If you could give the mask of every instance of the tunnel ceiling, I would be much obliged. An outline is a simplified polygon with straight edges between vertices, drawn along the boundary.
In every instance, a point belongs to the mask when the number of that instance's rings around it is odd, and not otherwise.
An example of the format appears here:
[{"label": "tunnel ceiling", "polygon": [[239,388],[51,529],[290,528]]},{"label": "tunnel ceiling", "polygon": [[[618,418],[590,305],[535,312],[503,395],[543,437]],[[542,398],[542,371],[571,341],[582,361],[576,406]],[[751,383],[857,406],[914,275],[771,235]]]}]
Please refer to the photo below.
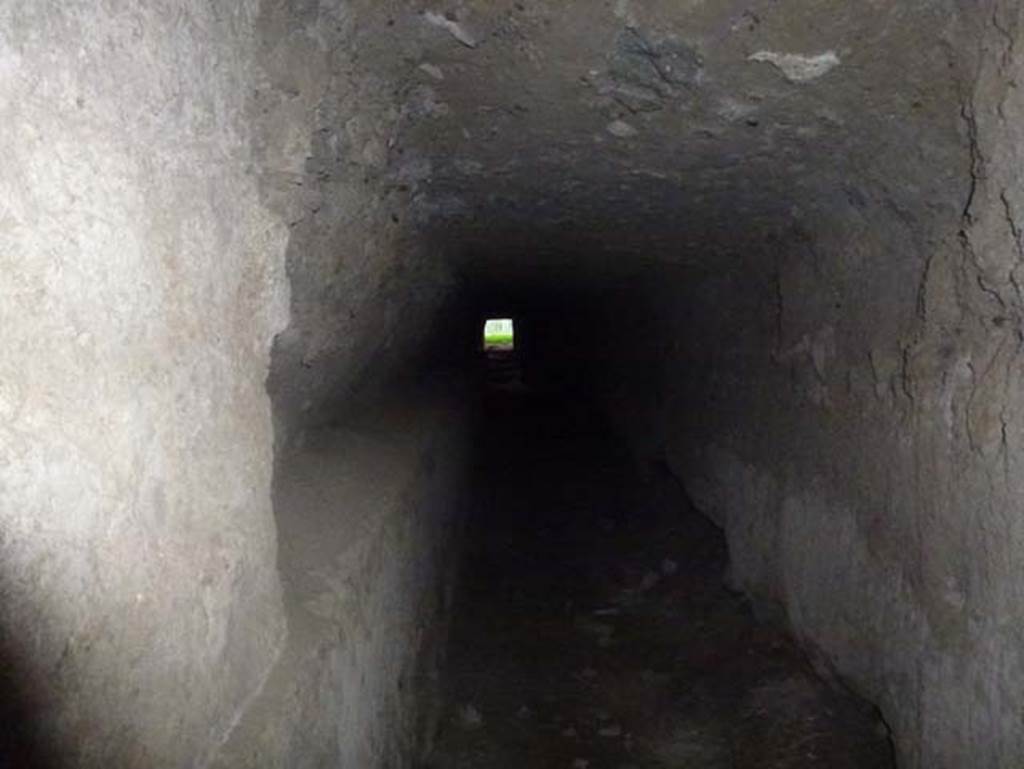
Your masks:
[{"label": "tunnel ceiling", "polygon": [[937,210],[958,215],[968,191],[969,170],[955,71],[951,7],[947,3],[880,0],[864,3],[823,1],[798,3],[678,0],[581,2],[520,1],[388,6],[358,31],[360,58],[391,62],[402,91],[402,129],[390,149],[395,184],[412,187],[419,222],[472,260],[485,257],[489,268],[506,255],[520,271],[584,253],[611,255],[610,263],[647,253],[684,261],[754,248],[767,235],[839,205],[862,209],[879,202],[898,212]]}]

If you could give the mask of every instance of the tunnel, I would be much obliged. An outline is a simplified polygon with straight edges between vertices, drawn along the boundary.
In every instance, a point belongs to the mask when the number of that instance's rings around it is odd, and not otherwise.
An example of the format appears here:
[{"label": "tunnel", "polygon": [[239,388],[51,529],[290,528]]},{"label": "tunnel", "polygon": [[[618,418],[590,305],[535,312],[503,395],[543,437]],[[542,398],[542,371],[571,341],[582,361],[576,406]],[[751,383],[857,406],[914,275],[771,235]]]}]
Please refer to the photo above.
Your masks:
[{"label": "tunnel", "polygon": [[[681,767],[899,767],[903,769],[1019,769],[1024,763],[1024,325],[1024,96],[1024,5],[1009,0],[181,0],[0,2],[0,767],[311,767],[443,769],[525,766],[606,769]],[[483,339],[488,319],[509,319],[515,334],[495,349]]]}]

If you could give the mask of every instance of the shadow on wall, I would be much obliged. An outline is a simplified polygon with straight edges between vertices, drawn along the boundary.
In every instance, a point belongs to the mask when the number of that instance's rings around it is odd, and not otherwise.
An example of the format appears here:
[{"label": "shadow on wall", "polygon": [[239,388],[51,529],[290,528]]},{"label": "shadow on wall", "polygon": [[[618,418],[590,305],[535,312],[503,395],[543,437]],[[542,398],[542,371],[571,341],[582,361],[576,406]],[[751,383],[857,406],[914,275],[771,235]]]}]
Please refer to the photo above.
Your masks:
[{"label": "shadow on wall", "polygon": [[0,769],[60,769],[57,752],[52,744],[44,738],[39,715],[41,709],[38,705],[45,695],[45,684],[33,679],[28,667],[22,664],[21,654],[11,637],[13,630],[4,627],[0,632]]}]

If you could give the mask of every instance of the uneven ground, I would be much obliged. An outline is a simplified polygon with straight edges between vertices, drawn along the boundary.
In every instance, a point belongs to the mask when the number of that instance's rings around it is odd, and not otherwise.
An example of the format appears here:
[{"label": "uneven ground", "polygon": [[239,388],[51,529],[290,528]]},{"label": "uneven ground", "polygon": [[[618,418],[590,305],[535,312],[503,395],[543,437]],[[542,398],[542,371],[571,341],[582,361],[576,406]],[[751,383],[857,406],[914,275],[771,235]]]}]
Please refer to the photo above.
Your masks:
[{"label": "uneven ground", "polygon": [[886,728],[866,705],[816,676],[796,646],[779,630],[755,621],[745,600],[722,585],[727,553],[721,533],[690,507],[669,475],[654,471],[643,481],[593,412],[553,397],[507,392],[489,402],[486,450],[479,477],[481,493],[471,529],[448,661],[449,692],[445,719],[428,769],[504,768],[813,767],[872,769],[893,766]]}]

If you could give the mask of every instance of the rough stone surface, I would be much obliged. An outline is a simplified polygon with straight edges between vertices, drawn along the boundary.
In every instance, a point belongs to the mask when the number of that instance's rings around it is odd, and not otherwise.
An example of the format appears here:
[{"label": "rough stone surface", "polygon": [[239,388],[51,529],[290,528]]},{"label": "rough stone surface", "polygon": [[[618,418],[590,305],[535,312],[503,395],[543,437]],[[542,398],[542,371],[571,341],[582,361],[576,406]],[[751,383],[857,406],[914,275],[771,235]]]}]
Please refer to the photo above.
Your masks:
[{"label": "rough stone surface", "polygon": [[285,326],[284,226],[263,206],[249,166],[256,2],[221,8],[198,2],[130,5],[35,2],[0,4],[0,151],[0,486],[0,640],[5,708],[29,714],[4,719],[23,728],[12,740],[17,765],[103,767],[202,765],[259,686],[283,639],[284,620],[274,562],[275,535],[270,502],[272,429],[269,400],[264,389],[272,337]]},{"label": "rough stone surface", "polygon": [[661,467],[642,483],[622,443],[583,401],[505,389],[492,391],[486,401],[488,428],[477,465],[479,497],[468,519],[463,577],[455,598],[450,648],[446,661],[447,698],[436,747],[423,766],[433,769],[571,767],[576,759],[596,769],[633,766],[648,769],[893,769],[891,746],[873,708],[815,676],[803,652],[776,627],[753,620],[747,600],[721,583],[726,551],[723,533],[688,505],[679,482]]},{"label": "rough stone surface", "polygon": [[259,112],[257,154],[265,200],[290,224],[287,260],[292,304],[290,327],[276,339],[269,390],[273,399],[278,442],[284,445],[305,426],[319,424],[352,407],[352,400],[375,390],[421,357],[435,314],[453,290],[448,264],[431,253],[410,228],[410,204],[432,172],[426,159],[406,156],[398,138],[405,124],[420,119],[422,110],[437,109],[424,82],[434,78],[393,53],[386,7],[371,3],[265,3],[258,22],[259,58],[267,75],[256,96]]},{"label": "rough stone surface", "polygon": [[[734,585],[779,607],[823,668],[837,673],[880,706],[892,730],[903,767],[1016,767],[1024,750],[1017,681],[1021,671],[1020,575],[1019,486],[1014,447],[1023,431],[1016,383],[1020,372],[1020,147],[1018,90],[1020,10],[1012,5],[993,5],[956,21],[955,98],[943,109],[960,123],[940,153],[926,140],[919,153],[888,166],[889,178],[876,174],[874,161],[793,214],[792,227],[708,275],[688,269],[659,270],[618,291],[611,346],[630,350],[604,386],[607,402],[637,404],[619,415],[642,454],[666,461],[686,483],[694,499],[729,535]],[[948,180],[946,190],[905,196],[898,187],[920,172],[915,163]],[[957,151],[951,164],[929,165],[927,157]],[[842,79],[842,66],[826,76]]]},{"label": "rough stone surface", "polygon": [[[281,446],[334,413],[354,390],[370,391],[415,354],[448,285],[443,265],[412,259],[423,251],[399,236],[406,205],[426,171],[400,167],[386,180],[395,129],[408,114],[393,90],[393,63],[359,64],[361,41],[377,33],[357,21],[370,4],[245,2],[225,11],[199,4],[99,8],[83,2],[0,6],[0,72],[6,165],[0,185],[0,246],[3,254],[0,431],[3,668],[11,719],[23,732],[0,750],[21,757],[37,750],[78,766],[204,766],[254,703],[266,678],[290,660],[304,628],[290,620],[287,647],[270,494],[274,432]],[[346,700],[364,738],[332,737],[337,753],[366,766],[414,743],[385,733],[394,720],[364,713]],[[389,585],[373,599],[429,614],[408,574],[378,565]],[[345,670],[365,671],[360,638],[346,645],[347,663],[306,670],[334,703]],[[369,686],[375,693],[413,662],[418,646],[397,628],[401,643]],[[325,753],[319,732],[307,734],[284,763]],[[265,389],[272,340],[278,334],[270,383],[275,419]]]},{"label": "rough stone surface", "polygon": [[405,141],[430,164],[429,229],[484,292],[515,299],[526,316],[537,292],[564,296],[560,323],[574,328],[562,353],[593,361],[587,377],[642,456],[668,463],[730,536],[734,584],[780,607],[820,662],[879,705],[892,728],[903,766],[1015,766],[1024,752],[1019,686],[1021,637],[1019,487],[1014,448],[1022,427],[1017,389],[1021,345],[1019,270],[1021,257],[1020,8],[1013,3],[879,2],[864,6],[827,1],[810,3],[461,3],[459,17],[482,31],[473,50],[442,38],[405,55],[443,68],[445,81],[431,83],[430,116],[407,130]]},{"label": "rough stone surface", "polygon": [[437,715],[440,663],[444,651],[456,546],[465,511],[464,476],[469,433],[466,407],[450,397],[405,394],[400,402],[376,408],[342,427],[312,431],[302,447],[280,459],[274,499],[279,531],[279,560],[290,632],[286,648],[266,685],[213,765],[221,769],[261,766],[313,767],[330,766],[402,766],[429,746]]},{"label": "rough stone surface", "polygon": [[[1022,8],[1006,0],[807,0],[650,0],[456,0],[249,0],[226,7],[196,3],[38,3],[0,3],[0,340],[0,644],[11,705],[35,714],[11,750],[47,744],[76,766],[203,766],[235,723],[252,724],[262,684],[302,631],[282,607],[270,492],[272,457],[301,456],[304,443],[457,339],[468,348],[483,312],[523,317],[523,346],[538,353],[525,376],[598,393],[641,461],[667,464],[729,536],[733,584],[779,608],[818,661],[882,708],[904,767],[1016,767],[1024,754],[1021,485],[1022,216]],[[299,753],[401,763],[412,742],[378,743],[386,722],[357,716],[349,739],[320,722]],[[331,687],[369,669],[373,639],[326,648],[333,662],[300,667],[317,692],[284,713],[347,700]],[[354,592],[425,618],[433,612],[397,563],[385,570],[385,594],[363,582]],[[365,684],[377,703],[418,648],[405,625],[382,675]],[[377,574],[369,553],[352,573]]]}]

